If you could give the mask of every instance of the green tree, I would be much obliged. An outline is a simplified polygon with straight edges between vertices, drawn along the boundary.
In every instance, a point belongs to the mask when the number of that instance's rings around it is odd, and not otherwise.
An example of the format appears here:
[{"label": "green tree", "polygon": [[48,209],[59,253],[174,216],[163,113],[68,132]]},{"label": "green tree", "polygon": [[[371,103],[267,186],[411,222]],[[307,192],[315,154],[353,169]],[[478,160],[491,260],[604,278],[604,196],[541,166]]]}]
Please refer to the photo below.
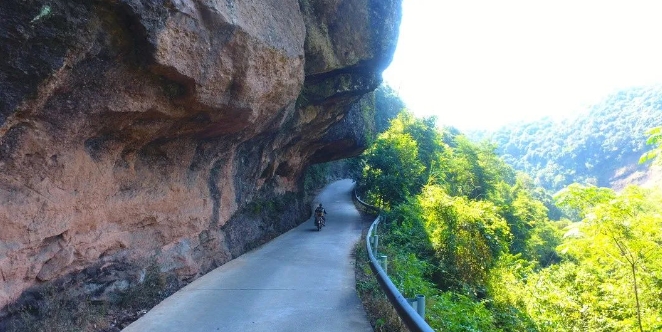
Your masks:
[{"label": "green tree", "polygon": [[391,120],[395,118],[405,107],[404,103],[398,95],[398,93],[389,86],[382,83],[375,91],[375,107],[378,111],[376,112],[375,123],[377,132],[381,133],[387,130],[390,125]]},{"label": "green tree", "polygon": [[366,151],[365,155],[366,165],[363,172],[363,184],[374,201],[384,207],[389,207],[406,200],[408,196],[416,193],[418,185],[417,180],[424,171],[424,167],[419,160],[417,143],[407,134],[394,132],[389,130],[379,136],[371,148]]},{"label": "green tree", "polygon": [[611,200],[597,203],[586,216],[580,229],[580,235],[565,244],[566,249],[585,264],[593,264],[597,267],[611,269],[613,277],[620,279],[612,284],[629,285],[630,290],[622,289],[625,295],[622,299],[623,303],[630,303],[636,316],[627,313],[623,316],[635,318],[639,331],[650,330],[651,325],[661,328],[662,322],[658,320],[642,317],[643,313],[652,311],[658,315],[654,318],[660,318],[660,299],[654,300],[659,291],[648,288],[642,288],[642,284],[659,283],[662,270],[657,258],[662,257],[662,218],[659,214],[658,202],[653,202],[647,197],[651,192],[631,185]]},{"label": "green tree", "polygon": [[[530,177],[522,173],[518,173],[516,177],[515,185],[507,188],[507,192],[501,195],[500,205],[501,213],[505,218],[509,226],[513,236],[513,240],[510,245],[510,252],[516,254],[523,254],[525,258],[532,260],[537,260],[539,254],[543,250],[540,246],[535,249],[529,248],[529,242],[534,230],[539,224],[541,225],[547,221],[547,209],[543,203],[535,198],[535,187]],[[549,237],[544,240],[540,237],[536,239],[539,246],[545,244]]]},{"label": "green tree", "polygon": [[648,137],[647,142],[646,140],[647,145],[652,145],[654,146],[652,150],[648,151],[642,155],[639,161],[640,163],[644,163],[651,160],[657,160],[658,162],[662,162],[662,126],[650,129],[647,133]]},{"label": "green tree", "polygon": [[569,225],[563,242],[559,247],[563,259],[560,263],[550,265],[536,272],[524,274],[520,280],[511,282],[515,288],[509,288],[507,298],[533,318],[540,331],[654,331],[662,329],[662,301],[660,290],[662,286],[662,264],[657,257],[662,257],[662,216],[659,204],[662,198],[661,193],[632,186],[617,194],[605,188],[585,187],[578,186],[573,189],[574,201],[580,201],[584,218],[579,222]]},{"label": "green tree", "polygon": [[563,212],[567,217],[574,221],[581,221],[591,209],[598,204],[607,202],[615,198],[615,194],[610,188],[602,188],[590,185],[586,186],[580,184],[574,183],[558,192],[554,197],[555,203]]},{"label": "green tree", "polygon": [[430,173],[434,163],[438,158],[439,154],[445,149],[442,143],[442,136],[436,127],[436,119],[433,117],[421,119],[414,117],[413,113],[406,111],[401,111],[396,118],[391,121],[389,132],[408,135],[416,142],[418,150],[418,159],[425,169],[415,181],[420,188],[429,181]]},{"label": "green tree", "polygon": [[503,200],[502,196],[507,188],[503,185],[513,184],[515,179],[515,173],[495,152],[495,146],[490,143],[484,142],[480,144],[474,144],[463,135],[459,135],[454,138],[454,148],[444,152],[440,158],[440,164],[445,165],[435,177],[436,181],[444,184],[451,194],[465,196],[471,199],[490,200],[497,202]]},{"label": "green tree", "polygon": [[432,185],[425,187],[423,192],[418,198],[418,204],[422,207],[425,226],[439,263],[438,275],[435,281],[443,287],[458,289],[464,289],[474,295],[481,293],[491,267],[501,253],[507,251],[511,236],[510,232],[505,220],[499,215],[497,209],[491,202],[470,200],[464,197],[454,197],[447,194],[442,187]]}]

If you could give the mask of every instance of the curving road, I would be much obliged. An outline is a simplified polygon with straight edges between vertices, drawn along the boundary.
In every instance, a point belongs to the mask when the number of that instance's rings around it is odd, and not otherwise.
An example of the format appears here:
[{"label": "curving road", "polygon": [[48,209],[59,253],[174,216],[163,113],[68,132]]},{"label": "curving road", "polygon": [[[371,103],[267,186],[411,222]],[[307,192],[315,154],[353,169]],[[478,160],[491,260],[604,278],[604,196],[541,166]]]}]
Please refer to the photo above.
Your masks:
[{"label": "curving road", "polygon": [[123,330],[127,332],[166,331],[222,331],[226,332],[241,331],[259,332],[264,331],[314,331],[319,332],[372,331],[361,303],[356,294],[352,250],[361,235],[361,219],[351,200],[352,180],[340,180],[326,187],[315,200],[315,205],[321,202],[328,211],[326,226],[319,233],[314,226],[312,218],[301,225],[257,249],[241,256],[214,270],[185,287],[165,300],[142,317]]}]

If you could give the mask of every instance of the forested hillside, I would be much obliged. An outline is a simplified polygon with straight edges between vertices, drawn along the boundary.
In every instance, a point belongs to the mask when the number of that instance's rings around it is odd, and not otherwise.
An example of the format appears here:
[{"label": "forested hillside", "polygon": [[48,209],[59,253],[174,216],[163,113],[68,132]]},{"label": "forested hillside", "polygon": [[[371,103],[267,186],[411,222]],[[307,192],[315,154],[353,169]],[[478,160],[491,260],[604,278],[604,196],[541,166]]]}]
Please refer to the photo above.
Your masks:
[{"label": "forested hillside", "polygon": [[471,136],[479,139],[488,138],[497,144],[497,152],[512,166],[531,175],[537,184],[554,191],[558,190],[574,182],[614,188],[621,186],[620,182],[635,172],[645,170],[648,166],[638,166],[638,158],[649,148],[645,145],[647,129],[662,125],[662,85],[626,89],[609,96],[603,101],[591,107],[586,114],[582,114],[573,119],[557,122],[548,118],[533,122],[508,125],[492,133],[482,133]]},{"label": "forested hillside", "polygon": [[[620,192],[588,185],[572,184],[551,197],[535,185],[529,176],[516,172],[495,153],[495,147],[488,143],[473,143],[460,134],[451,130],[437,131],[434,119],[415,119],[411,113],[402,112],[361,157],[362,173],[358,180],[363,197],[382,208],[383,221],[379,228],[379,253],[388,256],[388,275],[406,298],[422,293],[427,296],[426,321],[437,331],[662,331],[662,261],[662,208],[659,204],[662,194],[659,190],[630,186]],[[657,148],[651,157],[659,159],[662,148],[661,128],[652,140]],[[379,287],[364,280],[357,288],[364,294]],[[396,331],[379,325],[376,331]],[[558,221],[557,206],[565,217]],[[600,125],[596,120],[585,124]]]}]

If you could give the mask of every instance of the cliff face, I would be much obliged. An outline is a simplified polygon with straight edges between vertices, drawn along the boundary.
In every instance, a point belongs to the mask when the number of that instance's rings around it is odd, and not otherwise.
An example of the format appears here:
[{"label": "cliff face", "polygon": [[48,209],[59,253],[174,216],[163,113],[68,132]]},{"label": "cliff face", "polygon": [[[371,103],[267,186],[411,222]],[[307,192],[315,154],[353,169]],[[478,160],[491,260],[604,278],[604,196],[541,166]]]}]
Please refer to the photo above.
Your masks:
[{"label": "cliff face", "polygon": [[365,145],[364,114],[370,106],[369,92],[375,89],[395,47],[400,11],[400,0],[273,0],[251,1],[168,0],[27,0],[2,2],[0,10],[0,123],[0,308],[16,300],[27,287],[64,278],[89,278],[87,291],[97,295],[138,282],[148,261],[183,280],[194,278],[297,224],[308,216],[309,211],[300,189],[300,176],[308,165],[360,154]]}]

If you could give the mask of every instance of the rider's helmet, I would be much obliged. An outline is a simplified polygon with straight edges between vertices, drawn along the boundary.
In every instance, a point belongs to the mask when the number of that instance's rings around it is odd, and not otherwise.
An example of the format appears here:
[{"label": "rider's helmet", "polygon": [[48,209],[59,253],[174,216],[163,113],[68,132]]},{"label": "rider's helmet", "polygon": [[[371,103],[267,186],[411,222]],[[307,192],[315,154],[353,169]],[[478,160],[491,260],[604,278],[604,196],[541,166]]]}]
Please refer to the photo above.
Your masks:
[{"label": "rider's helmet", "polygon": [[322,207],[322,203],[321,204],[320,202],[319,207]]}]

